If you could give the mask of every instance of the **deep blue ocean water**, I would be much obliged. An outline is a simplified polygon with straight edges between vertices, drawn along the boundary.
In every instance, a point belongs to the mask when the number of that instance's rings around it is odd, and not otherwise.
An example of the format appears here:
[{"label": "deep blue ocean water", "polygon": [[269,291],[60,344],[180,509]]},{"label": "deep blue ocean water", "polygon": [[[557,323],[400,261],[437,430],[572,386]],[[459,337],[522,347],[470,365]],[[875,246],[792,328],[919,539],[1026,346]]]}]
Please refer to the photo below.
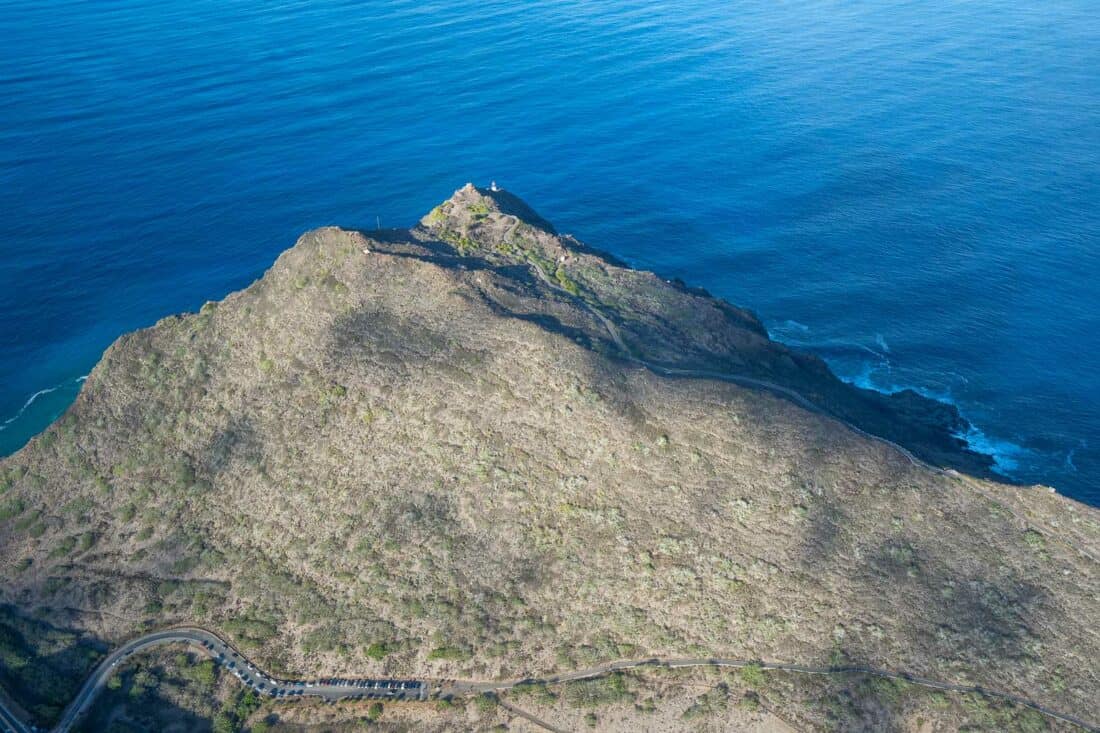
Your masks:
[{"label": "deep blue ocean water", "polygon": [[1095,1],[713,0],[377,0],[361,3],[327,0],[0,0],[0,453],[12,452],[64,410],[105,347],[118,335],[247,285],[305,230],[323,224],[407,226],[466,181],[499,183],[526,199],[560,228],[633,264],[697,284],[759,313],[775,337],[820,353],[847,379],[882,390],[911,387],[956,403],[978,428],[972,442],[996,453],[1002,471],[1019,480],[1044,482],[1087,502],[1100,505],[1100,18]]}]

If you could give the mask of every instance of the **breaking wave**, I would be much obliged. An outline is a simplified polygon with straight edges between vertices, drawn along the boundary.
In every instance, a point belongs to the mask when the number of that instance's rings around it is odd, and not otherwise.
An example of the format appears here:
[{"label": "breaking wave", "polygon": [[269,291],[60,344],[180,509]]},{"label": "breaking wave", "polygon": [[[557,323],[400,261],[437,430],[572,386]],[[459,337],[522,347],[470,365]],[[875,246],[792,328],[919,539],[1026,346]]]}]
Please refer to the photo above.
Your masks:
[{"label": "breaking wave", "polygon": [[39,390],[28,397],[18,411],[13,415],[0,423],[0,431],[6,430],[26,414],[39,399],[45,396],[67,387],[74,387],[80,385],[87,379],[89,375],[85,375],[66,381],[56,385]]},{"label": "breaking wave", "polygon": [[[927,398],[955,406],[970,427],[954,436],[965,441],[970,450],[989,456],[993,459],[993,470],[1005,477],[1015,479],[1023,464],[1037,457],[1033,451],[1009,440],[990,435],[976,425],[952,393],[951,385],[969,382],[964,376],[956,373],[936,374],[922,385],[908,379],[900,379],[891,358],[891,350],[884,336],[876,333],[873,344],[847,339],[833,339],[815,340],[808,337],[811,329],[795,321],[787,320],[775,327],[771,334],[775,339],[792,346],[814,352],[823,358],[840,379],[854,386],[888,395],[908,390]],[[1067,467],[1072,467],[1073,450],[1066,457]],[[927,385],[932,382],[939,383],[939,389]]]},{"label": "breaking wave", "polygon": [[992,457],[994,464],[993,469],[998,473],[1010,478],[1014,478],[1014,473],[1020,469],[1020,462],[1030,454],[1029,450],[1010,441],[989,436],[977,427],[971,424],[970,428],[965,432],[956,434],[956,437],[963,439],[971,450]]}]

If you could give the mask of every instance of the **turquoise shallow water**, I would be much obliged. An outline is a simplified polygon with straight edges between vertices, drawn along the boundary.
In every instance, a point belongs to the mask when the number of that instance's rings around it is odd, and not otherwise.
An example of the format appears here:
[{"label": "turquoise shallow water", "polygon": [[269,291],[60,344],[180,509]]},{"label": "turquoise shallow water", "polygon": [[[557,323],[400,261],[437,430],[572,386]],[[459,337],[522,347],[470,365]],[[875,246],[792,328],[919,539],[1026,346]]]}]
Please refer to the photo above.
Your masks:
[{"label": "turquoise shallow water", "polygon": [[908,386],[957,403],[979,430],[969,436],[1016,479],[1043,482],[1100,505],[1100,26],[1094,3],[1056,0],[1032,7],[1005,0],[720,2],[446,0],[373,2],[217,0],[0,0],[0,349],[0,452],[15,450],[65,408],[101,352],[118,335],[250,283],[306,228],[326,224],[407,226],[465,181],[500,181],[565,230],[638,266],[677,276],[758,311],[776,337],[818,352],[845,378],[886,391]]}]

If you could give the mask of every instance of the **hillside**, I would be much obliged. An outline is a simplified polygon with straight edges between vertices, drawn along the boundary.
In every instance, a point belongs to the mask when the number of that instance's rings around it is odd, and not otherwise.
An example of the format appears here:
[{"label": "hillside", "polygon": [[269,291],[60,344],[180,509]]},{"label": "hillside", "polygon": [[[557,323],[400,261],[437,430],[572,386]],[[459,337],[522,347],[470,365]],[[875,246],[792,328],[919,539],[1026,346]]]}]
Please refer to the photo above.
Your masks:
[{"label": "hillside", "polygon": [[[409,230],[366,232],[327,228],[307,233],[248,289],[120,339],[108,349],[68,413],[22,451],[0,463],[0,601],[12,607],[2,626],[33,651],[19,663],[0,658],[0,683],[45,720],[64,699],[65,678],[42,690],[56,660],[76,678],[82,660],[143,630],[186,622],[218,630],[269,668],[289,674],[388,674],[477,679],[539,675],[633,655],[719,656],[824,665],[850,662],[1010,692],[1088,720],[1097,721],[1100,513],[1044,489],[992,482],[989,462],[952,436],[965,425],[954,409],[907,392],[889,397],[842,384],[820,360],[774,343],[755,316],[686,286],[633,270],[562,235],[514,196],[466,186]],[[789,695],[784,717],[806,727],[858,726],[871,707],[840,711]],[[936,721],[937,707],[931,701],[917,706],[924,719]],[[938,471],[868,433],[898,443]]]}]

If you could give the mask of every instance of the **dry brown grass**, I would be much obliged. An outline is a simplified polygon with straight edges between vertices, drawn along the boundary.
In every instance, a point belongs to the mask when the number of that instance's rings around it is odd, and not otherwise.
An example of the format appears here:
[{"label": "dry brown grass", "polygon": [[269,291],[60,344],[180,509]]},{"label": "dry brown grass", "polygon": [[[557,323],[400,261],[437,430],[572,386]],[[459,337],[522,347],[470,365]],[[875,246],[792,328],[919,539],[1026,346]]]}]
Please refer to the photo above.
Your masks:
[{"label": "dry brown grass", "polygon": [[[784,362],[785,350],[762,343],[749,315],[704,300],[653,277],[598,264],[574,244],[494,210],[472,222],[478,192],[465,190],[435,215],[433,227],[390,242],[335,228],[308,233],[255,285],[222,301],[122,338],[108,350],[70,412],[24,450],[0,464],[10,486],[0,498],[2,599],[55,624],[115,642],[149,627],[188,621],[223,631],[273,671],[479,677],[536,675],[621,656],[706,654],[820,664],[840,659],[1013,692],[1087,718],[1097,715],[1098,512],[1046,491],[983,482],[984,492],[912,465],[897,452],[773,395],[711,380],[663,378],[613,357],[618,345],[586,305],[516,263],[542,267],[561,248],[576,292],[614,315],[631,349],[661,361],[737,365],[746,372],[813,384],[814,360]],[[463,231],[465,259],[440,241],[443,231]],[[503,251],[512,230],[526,237],[527,254]]]}]

